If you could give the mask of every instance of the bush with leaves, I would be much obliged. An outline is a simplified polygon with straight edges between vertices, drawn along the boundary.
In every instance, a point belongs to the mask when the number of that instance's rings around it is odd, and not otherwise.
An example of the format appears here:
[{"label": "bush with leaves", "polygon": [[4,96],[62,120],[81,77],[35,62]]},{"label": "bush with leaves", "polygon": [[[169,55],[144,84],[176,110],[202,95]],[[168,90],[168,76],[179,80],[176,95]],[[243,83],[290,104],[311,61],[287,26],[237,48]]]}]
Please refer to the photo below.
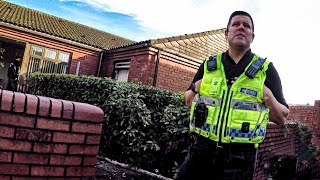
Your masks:
[{"label": "bush with leaves", "polygon": [[312,175],[312,169],[314,168],[312,162],[313,161],[315,157],[317,152],[316,149],[316,145],[311,142],[312,138],[312,130],[306,125],[302,123],[298,123],[296,137],[296,151],[298,163],[297,176],[298,179],[307,179],[311,177]]},{"label": "bush with leaves", "polygon": [[270,165],[269,172],[269,178],[273,179],[274,180],[291,180],[295,178],[296,176],[295,172],[296,164],[296,157],[287,155],[279,155],[272,157],[269,161]]},{"label": "bush with leaves", "polygon": [[88,103],[100,107],[105,113],[105,121],[102,132],[102,136],[100,146],[100,155],[105,156],[111,159],[134,166],[169,177],[173,177],[179,164],[183,161],[188,148],[192,140],[188,130],[188,110],[184,105],[180,93],[174,93],[156,88],[151,86],[116,81],[109,78],[102,78],[83,76],[49,74],[34,74],[31,78],[30,82],[29,93],[33,94],[74,101]]},{"label": "bush with leaves", "polygon": [[296,137],[296,145],[297,153],[296,151],[298,161],[306,160],[310,160],[311,159],[315,156],[316,150],[316,145],[311,142],[312,138],[312,130],[306,125],[302,123],[298,123]]}]

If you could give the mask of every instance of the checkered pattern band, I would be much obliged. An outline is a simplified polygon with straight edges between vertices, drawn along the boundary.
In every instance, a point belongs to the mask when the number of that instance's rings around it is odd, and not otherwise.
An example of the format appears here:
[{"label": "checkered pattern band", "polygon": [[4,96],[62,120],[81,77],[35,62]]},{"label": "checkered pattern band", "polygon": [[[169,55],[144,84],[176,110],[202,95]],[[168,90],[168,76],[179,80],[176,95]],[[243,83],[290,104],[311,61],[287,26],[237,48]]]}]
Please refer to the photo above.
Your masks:
[{"label": "checkered pattern band", "polygon": [[210,130],[210,124],[206,123],[204,123],[204,125],[200,128],[203,130],[207,132],[211,131]]},{"label": "checkered pattern band", "polygon": [[[204,123],[204,125],[200,128],[203,130],[207,132],[210,132],[210,124],[206,123]],[[191,126],[195,127],[195,121],[192,121],[190,122]],[[215,127],[214,125],[214,129],[217,129]]]},{"label": "checkered pattern band", "polygon": [[[235,137],[248,138],[253,137],[253,135],[254,131],[250,130],[248,131],[250,132],[246,133],[241,132],[241,129],[233,129],[231,128],[227,130],[227,134],[231,137]],[[266,131],[264,130],[266,129],[261,129],[261,127],[258,131],[258,134],[255,136],[265,136]]]}]

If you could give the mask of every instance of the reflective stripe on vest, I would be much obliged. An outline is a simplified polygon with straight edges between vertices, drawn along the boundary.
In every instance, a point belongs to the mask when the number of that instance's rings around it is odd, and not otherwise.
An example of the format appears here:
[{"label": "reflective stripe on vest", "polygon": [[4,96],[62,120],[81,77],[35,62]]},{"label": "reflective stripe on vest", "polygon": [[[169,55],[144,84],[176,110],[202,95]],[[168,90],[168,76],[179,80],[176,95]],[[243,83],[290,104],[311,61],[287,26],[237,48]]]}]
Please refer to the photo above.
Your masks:
[{"label": "reflective stripe on vest", "polygon": [[[210,139],[217,142],[230,143],[234,142],[239,143],[252,143],[256,144],[262,142],[265,137],[267,124],[269,119],[269,110],[263,103],[263,94],[264,82],[266,78],[266,72],[269,62],[265,61],[262,69],[258,72],[254,78],[249,78],[243,72],[238,78],[232,85],[232,86],[228,88],[226,81],[223,65],[221,61],[222,57],[222,54],[217,54],[217,69],[210,71],[207,69],[206,64],[209,58],[207,58],[204,67],[204,73],[199,92],[200,96],[197,96],[192,103],[190,113],[190,130]],[[197,104],[204,103],[208,109],[207,117],[201,127],[195,127],[195,122],[194,111]],[[259,57],[255,55],[246,69]]]}]

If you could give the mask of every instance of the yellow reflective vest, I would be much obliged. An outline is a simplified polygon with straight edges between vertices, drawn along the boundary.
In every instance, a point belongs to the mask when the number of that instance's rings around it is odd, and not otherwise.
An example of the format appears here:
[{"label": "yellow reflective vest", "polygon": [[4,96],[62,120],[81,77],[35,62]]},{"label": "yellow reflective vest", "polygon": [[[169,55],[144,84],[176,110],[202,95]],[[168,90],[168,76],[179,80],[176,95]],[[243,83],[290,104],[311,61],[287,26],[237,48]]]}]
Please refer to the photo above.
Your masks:
[{"label": "yellow reflective vest", "polygon": [[[216,68],[213,71],[208,64],[210,59],[209,57],[205,60],[204,67],[204,72],[200,87],[199,93],[192,102],[190,113],[190,130],[214,141],[222,143],[252,143],[256,145],[264,140],[266,133],[266,129],[269,118],[269,110],[263,103],[263,94],[264,84],[269,63],[268,61],[263,61],[261,67],[257,72],[254,77],[248,77],[245,73],[254,62],[260,60],[259,56],[255,55],[245,70],[232,85],[228,87],[222,62],[222,55],[221,53],[214,56]],[[199,113],[201,117],[199,119]]]}]

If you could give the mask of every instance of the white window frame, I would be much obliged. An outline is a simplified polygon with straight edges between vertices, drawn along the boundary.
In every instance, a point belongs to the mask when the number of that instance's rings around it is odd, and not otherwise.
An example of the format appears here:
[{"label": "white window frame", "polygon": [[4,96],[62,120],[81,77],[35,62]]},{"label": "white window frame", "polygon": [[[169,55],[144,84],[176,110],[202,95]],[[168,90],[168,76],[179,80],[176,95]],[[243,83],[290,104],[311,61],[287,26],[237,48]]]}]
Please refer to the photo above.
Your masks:
[{"label": "white window frame", "polygon": [[120,62],[115,62],[114,68],[115,78],[116,80],[128,82],[128,78],[130,66],[130,61],[122,61]]}]

